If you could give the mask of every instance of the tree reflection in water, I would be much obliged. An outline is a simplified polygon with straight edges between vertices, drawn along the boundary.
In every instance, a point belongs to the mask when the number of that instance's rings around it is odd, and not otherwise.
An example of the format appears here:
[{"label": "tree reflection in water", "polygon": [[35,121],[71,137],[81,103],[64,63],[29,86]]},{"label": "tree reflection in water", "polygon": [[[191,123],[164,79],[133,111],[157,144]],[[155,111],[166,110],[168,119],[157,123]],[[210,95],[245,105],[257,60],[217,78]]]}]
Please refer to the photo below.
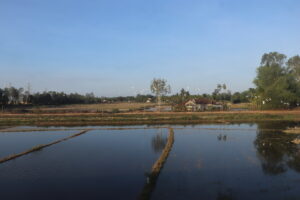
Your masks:
[{"label": "tree reflection in water", "polygon": [[[259,159],[261,160],[263,172],[270,175],[275,175],[280,174],[286,172],[290,168],[300,172],[300,154],[299,149],[300,151],[299,145],[292,144],[291,141],[299,135],[291,134],[286,134],[280,131],[286,129],[290,126],[295,124],[285,123],[281,123],[275,122],[277,123],[266,122],[268,123],[258,123],[257,136],[254,144],[257,150],[257,154]],[[270,129],[278,129],[278,131],[270,131]]]},{"label": "tree reflection in water", "polygon": [[219,134],[217,137],[218,140],[221,141],[226,141],[227,139],[227,135]]},{"label": "tree reflection in water", "polygon": [[165,146],[167,142],[167,137],[165,136],[163,136],[162,131],[160,128],[159,131],[155,136],[154,135],[151,142],[152,148],[155,153],[161,153],[165,147]]}]

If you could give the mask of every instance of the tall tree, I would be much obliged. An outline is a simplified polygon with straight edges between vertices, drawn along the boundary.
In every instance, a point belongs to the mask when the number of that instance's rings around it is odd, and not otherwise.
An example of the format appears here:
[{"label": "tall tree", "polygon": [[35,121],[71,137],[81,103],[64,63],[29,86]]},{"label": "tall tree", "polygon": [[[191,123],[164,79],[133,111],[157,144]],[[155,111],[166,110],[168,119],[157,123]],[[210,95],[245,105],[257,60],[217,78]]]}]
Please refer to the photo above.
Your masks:
[{"label": "tall tree", "polygon": [[10,88],[6,88],[7,92],[8,92],[8,96],[10,104],[18,104],[21,100],[23,93],[22,95],[23,91],[23,88],[19,88],[19,89],[12,87],[8,87]]},{"label": "tall tree", "polygon": [[293,74],[295,77],[298,83],[299,81],[300,83],[300,56],[298,55],[295,56],[290,58],[287,63],[288,68],[289,72]]},{"label": "tall tree", "polygon": [[266,53],[262,56],[261,61],[261,66],[279,66],[283,67],[285,63],[286,57],[287,59],[286,55],[276,52],[269,52],[271,53]]},{"label": "tall tree", "polygon": [[2,111],[4,110],[4,106],[7,104],[8,104],[9,101],[8,96],[8,90],[6,89],[1,89],[0,87],[0,102]]},{"label": "tall tree", "polygon": [[183,102],[187,100],[190,95],[189,91],[186,91],[183,87],[180,91],[180,95],[179,93],[181,100],[181,102]]},{"label": "tall tree", "polygon": [[155,94],[157,98],[157,102],[159,107],[159,111],[160,111],[161,105],[161,98],[162,96],[167,94],[171,92],[171,88],[170,85],[167,85],[167,81],[164,79],[158,79],[160,78],[156,79],[154,78],[151,83],[150,90],[151,88],[151,92]]},{"label": "tall tree", "polygon": [[257,91],[258,95],[257,98],[260,103],[266,108],[276,108],[291,107],[297,104],[297,86],[295,77],[290,71],[287,66],[286,56],[277,52],[271,52],[262,56],[261,63],[260,67],[257,68],[257,75],[253,83],[257,86]]},{"label": "tall tree", "polygon": [[213,99],[218,100],[230,100],[231,98],[231,93],[228,89],[226,92],[227,87],[226,84],[217,84],[217,87],[212,94]]}]

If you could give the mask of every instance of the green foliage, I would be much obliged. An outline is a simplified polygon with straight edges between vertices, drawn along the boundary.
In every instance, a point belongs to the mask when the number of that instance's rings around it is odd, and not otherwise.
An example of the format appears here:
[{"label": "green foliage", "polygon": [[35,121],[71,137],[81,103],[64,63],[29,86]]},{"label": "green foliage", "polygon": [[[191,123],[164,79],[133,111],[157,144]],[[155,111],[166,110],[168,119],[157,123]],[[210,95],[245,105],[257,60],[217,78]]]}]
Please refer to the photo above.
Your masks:
[{"label": "green foliage", "polygon": [[286,55],[275,52],[262,55],[261,66],[257,68],[257,75],[253,83],[258,87],[256,89],[257,93],[255,97],[255,101],[263,108],[291,108],[296,106],[300,103],[299,94],[300,87],[299,80],[299,66],[300,60],[298,55],[290,59],[286,63]]},{"label": "green foliage", "polygon": [[191,98],[191,96],[189,92],[182,88],[180,91],[180,93],[176,93],[176,94],[169,97],[169,101],[174,104],[182,104]]},{"label": "green foliage", "polygon": [[231,99],[231,91],[227,90],[227,88],[226,84],[217,84],[217,87],[212,94],[213,99],[217,101],[230,101]]},{"label": "green foliage", "polygon": [[147,94],[149,95],[145,95],[137,94],[135,98],[136,99],[132,99],[136,102],[144,102],[142,103],[147,102],[147,100],[153,101],[154,98],[156,98],[152,95]]},{"label": "green foliage", "polygon": [[234,103],[246,103],[250,102],[250,100],[254,97],[255,93],[253,92],[255,92],[253,88],[249,88],[248,90],[241,92],[236,92],[233,94],[232,94],[231,98],[231,102]]},{"label": "green foliage", "polygon": [[9,97],[8,90],[2,89],[0,87],[0,104],[4,105],[8,104],[9,100]]},{"label": "green foliage", "polygon": [[93,103],[97,103],[101,101],[101,99],[96,97],[95,97],[93,93],[89,93],[85,95],[81,95],[76,93],[67,94],[62,92],[57,92],[51,91],[47,92],[30,94],[30,92],[26,91],[22,88],[9,87],[9,88],[0,89],[0,105],[4,106],[5,105],[17,105],[21,104],[44,105],[55,105],[72,104]]},{"label": "green foliage", "polygon": [[300,57],[299,55],[295,55],[297,56],[292,57],[288,60],[287,65],[289,72],[295,76],[297,81],[299,82],[300,80]]},{"label": "green foliage", "polygon": [[115,108],[113,110],[112,108],[112,113],[119,113],[121,111],[119,109]]}]

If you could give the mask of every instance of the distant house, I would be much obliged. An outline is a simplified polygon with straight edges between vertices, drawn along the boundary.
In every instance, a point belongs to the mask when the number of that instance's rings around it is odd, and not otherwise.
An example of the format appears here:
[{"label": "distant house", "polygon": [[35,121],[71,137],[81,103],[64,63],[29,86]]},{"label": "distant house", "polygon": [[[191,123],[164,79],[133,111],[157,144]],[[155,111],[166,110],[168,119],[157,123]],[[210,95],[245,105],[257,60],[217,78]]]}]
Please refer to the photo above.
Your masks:
[{"label": "distant house", "polygon": [[188,101],[184,104],[187,111],[193,111],[191,112],[199,111],[216,110],[223,110],[223,105],[221,103],[215,102],[215,101],[203,98],[198,98],[200,99],[193,99]]},{"label": "distant house", "polygon": [[148,98],[146,102],[147,103],[151,103],[152,102],[152,98]]}]

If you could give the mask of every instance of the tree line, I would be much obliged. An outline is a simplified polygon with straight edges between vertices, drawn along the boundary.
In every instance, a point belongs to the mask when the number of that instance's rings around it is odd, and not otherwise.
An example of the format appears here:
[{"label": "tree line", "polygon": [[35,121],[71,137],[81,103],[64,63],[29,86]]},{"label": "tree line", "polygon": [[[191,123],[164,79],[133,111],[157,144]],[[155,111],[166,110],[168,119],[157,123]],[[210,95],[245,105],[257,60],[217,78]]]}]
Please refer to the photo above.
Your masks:
[{"label": "tree line", "polygon": [[[182,88],[179,92],[173,95],[165,97],[164,98],[165,101],[171,102],[175,104],[179,104],[191,99],[203,98],[212,100],[217,101],[221,101],[235,103],[249,103],[251,100],[255,95],[255,89],[253,88],[249,88],[249,89],[242,92],[235,92],[233,93],[229,90],[224,89],[224,87],[222,87],[226,84],[218,84],[216,89],[210,94],[205,93],[203,94],[190,94],[190,92]],[[220,86],[221,87],[223,88],[221,90]]]},{"label": "tree line", "polygon": [[30,91],[23,88],[18,88],[12,86],[4,88],[0,88],[0,104],[3,108],[7,106],[30,105],[55,105],[78,104],[85,104],[102,103],[125,102],[145,102],[150,99],[154,101],[155,97],[152,94],[144,95],[139,94],[135,96],[129,96],[107,97],[97,97],[92,93],[88,93],[83,95],[76,93],[72,93],[68,94],[63,92],[49,91],[40,92],[32,93]]},{"label": "tree line", "polygon": [[[300,58],[299,54],[288,59],[286,55],[276,52],[270,52],[263,55],[261,59],[260,65],[257,69],[257,74],[253,82],[256,87],[254,88],[249,88],[247,91],[231,93],[227,88],[226,84],[218,84],[215,90],[210,94],[192,95],[187,91],[183,89],[174,95],[164,97],[164,100],[178,106],[190,99],[197,98],[205,98],[217,101],[223,101],[235,103],[250,103],[257,108],[264,109],[288,109],[300,106]],[[161,85],[167,85],[165,79],[160,79]],[[153,83],[158,81],[154,79],[151,86],[152,87]],[[157,92],[153,92],[158,96],[159,96]]]},{"label": "tree line", "polygon": [[250,88],[245,91],[232,93],[227,87],[226,84],[218,84],[211,94],[190,94],[190,92],[182,88],[178,93],[166,96],[170,93],[171,88],[164,79],[153,79],[150,88],[153,94],[130,96],[108,97],[97,97],[92,93],[88,93],[84,95],[73,93],[68,94],[63,92],[47,91],[44,92],[30,93],[29,89],[18,88],[12,87],[0,88],[0,103],[2,107],[8,105],[53,105],[76,104],[108,103],[117,102],[146,102],[152,101],[165,102],[175,105],[179,105],[190,99],[197,98],[205,98],[217,101],[220,101],[236,103],[250,103],[254,104],[259,108],[271,109],[276,108],[292,108],[300,106],[300,58],[299,54],[288,59],[286,55],[276,52],[271,52],[263,55],[261,59],[260,65],[257,69],[257,74],[254,80],[255,88]]},{"label": "tree line", "polygon": [[28,90],[24,90],[23,88],[8,87],[6,88],[0,88],[0,104],[3,105],[21,105],[19,104],[28,105],[56,105],[69,104],[92,103],[96,103],[100,102],[100,100],[97,96],[96,98],[93,93],[88,93],[85,95],[81,95],[77,93],[65,94],[67,93],[62,92],[58,92],[52,91],[46,92],[46,91],[41,93],[39,92],[31,94]]},{"label": "tree line", "polygon": [[[138,94],[135,96],[128,96],[106,97],[97,97],[92,93],[88,93],[83,95],[76,93],[72,93],[68,94],[63,92],[49,91],[40,92],[34,93],[29,93],[31,92],[22,88],[8,87],[6,88],[0,88],[0,105],[53,105],[76,104],[83,104],[102,103],[125,102],[148,102],[146,101],[155,102],[156,100],[156,96],[149,94],[144,95]],[[231,101],[234,103],[249,102],[249,99],[251,91],[237,92],[232,94],[229,90],[225,91],[218,89],[221,87],[218,85],[216,90],[211,94],[192,95],[189,91],[183,89],[179,92],[173,95],[165,96],[162,95],[161,101],[165,102],[174,103],[180,103],[193,98],[205,98],[212,99],[218,101]]]}]

